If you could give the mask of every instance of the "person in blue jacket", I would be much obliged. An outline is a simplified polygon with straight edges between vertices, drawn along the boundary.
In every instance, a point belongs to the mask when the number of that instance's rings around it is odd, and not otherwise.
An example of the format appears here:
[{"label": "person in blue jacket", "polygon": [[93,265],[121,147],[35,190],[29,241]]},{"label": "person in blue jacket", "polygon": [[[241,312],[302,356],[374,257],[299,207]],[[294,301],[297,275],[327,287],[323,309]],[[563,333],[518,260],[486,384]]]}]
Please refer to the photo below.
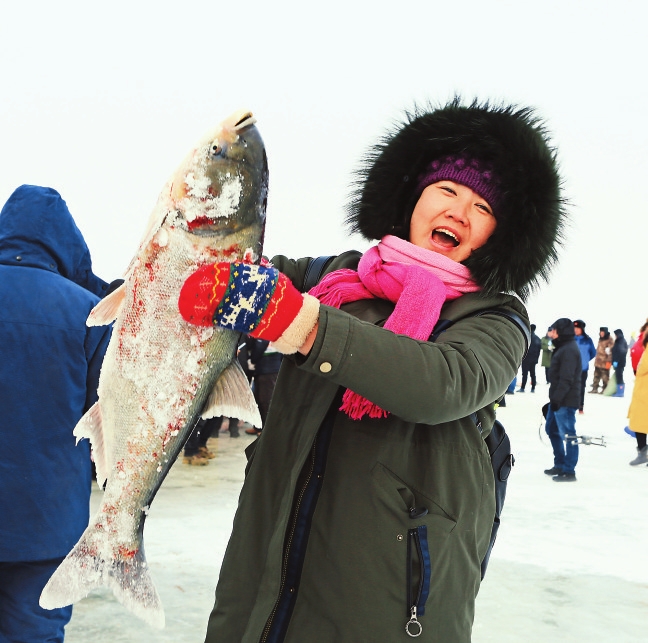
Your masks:
[{"label": "person in blue jacket", "polygon": [[72,606],[48,611],[39,606],[40,593],[53,571],[75,544],[88,523],[91,482],[91,458],[87,439],[76,445],[72,430],[83,414],[96,400],[100,369],[110,336],[110,326],[87,327],[85,322],[94,305],[107,293],[109,285],[92,273],[90,252],[66,205],[57,190],[25,184],[14,191],[0,212],[0,434],[2,445],[0,452],[0,642],[5,643],[56,643],[64,640],[64,629],[72,615]]},{"label": "person in blue jacket", "polygon": [[574,320],[574,329],[576,342],[580,351],[582,364],[579,414],[584,413],[584,402],[586,385],[590,362],[596,355],[596,348],[590,336],[585,331],[586,323],[580,319]]}]

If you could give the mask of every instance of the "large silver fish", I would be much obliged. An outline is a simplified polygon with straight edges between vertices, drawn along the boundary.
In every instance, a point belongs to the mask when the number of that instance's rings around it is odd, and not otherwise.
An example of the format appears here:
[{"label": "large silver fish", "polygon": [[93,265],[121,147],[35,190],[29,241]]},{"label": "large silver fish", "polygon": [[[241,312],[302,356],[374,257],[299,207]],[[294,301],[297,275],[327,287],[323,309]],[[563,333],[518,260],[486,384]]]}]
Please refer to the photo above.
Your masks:
[{"label": "large silver fish", "polygon": [[74,435],[91,440],[100,487],[106,481],[102,504],[77,544],[58,568],[42,592],[39,604],[47,610],[68,605],[86,596],[94,588],[109,586],[120,602],[154,627],[164,627],[164,613],[147,566],[142,541],[145,518],[155,495],[200,416],[211,417],[221,415],[242,418],[259,427],[261,421],[246,379],[235,356],[238,334],[225,329],[196,327],[183,321],[178,310],[178,296],[184,280],[200,266],[218,261],[242,259],[253,263],[261,259],[268,177],[265,149],[251,112],[240,112],[231,116],[197,145],[163,189],[138,250],[125,275],[125,284],[94,307],[87,324],[101,325],[116,321],[103,364],[98,391],[99,399],[76,426]]}]

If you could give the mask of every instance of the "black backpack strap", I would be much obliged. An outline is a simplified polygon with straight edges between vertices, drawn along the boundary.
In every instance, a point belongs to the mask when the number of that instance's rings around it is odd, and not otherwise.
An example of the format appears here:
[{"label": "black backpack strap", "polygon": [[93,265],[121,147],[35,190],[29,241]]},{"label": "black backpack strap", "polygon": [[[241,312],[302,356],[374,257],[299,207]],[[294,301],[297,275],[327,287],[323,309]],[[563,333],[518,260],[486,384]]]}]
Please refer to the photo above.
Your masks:
[{"label": "black backpack strap", "polygon": [[499,308],[492,308],[475,313],[473,316],[482,316],[488,314],[493,314],[502,316],[515,324],[521,332],[525,340],[525,356],[531,344],[531,335],[530,330],[520,316],[513,312]]},{"label": "black backpack strap", "polygon": [[307,266],[304,278],[302,292],[307,292],[319,282],[328,261],[333,258],[333,255],[324,255],[316,258],[312,258]]},{"label": "black backpack strap", "polygon": [[[489,314],[493,314],[501,316],[507,319],[516,325],[522,334],[525,340],[525,356],[530,346],[531,340],[530,330],[520,316],[513,312],[500,308],[492,308],[478,311],[461,318],[477,317]],[[457,320],[439,319],[433,330],[430,341],[436,341],[439,335],[453,325]]]}]

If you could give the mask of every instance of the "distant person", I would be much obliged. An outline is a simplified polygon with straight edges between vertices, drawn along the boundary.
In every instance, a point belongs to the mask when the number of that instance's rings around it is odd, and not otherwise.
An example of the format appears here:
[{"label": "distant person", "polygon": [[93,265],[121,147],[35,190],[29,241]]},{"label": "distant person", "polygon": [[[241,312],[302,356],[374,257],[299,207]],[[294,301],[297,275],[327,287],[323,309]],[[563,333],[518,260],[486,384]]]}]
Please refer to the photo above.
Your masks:
[{"label": "distant person", "polygon": [[575,468],[578,461],[579,452],[575,431],[576,413],[579,402],[582,365],[580,352],[575,340],[574,325],[570,319],[562,318],[553,323],[550,336],[555,347],[550,372],[549,407],[547,413],[545,429],[552,445],[554,456],[554,467],[545,470],[545,474],[553,476],[555,482],[567,482],[576,481]]},{"label": "distant person", "polygon": [[596,394],[604,392],[609,382],[609,374],[612,363],[611,353],[614,342],[609,333],[608,327],[600,327],[599,336],[596,352],[594,373],[592,387],[589,393]]},{"label": "distant person", "polygon": [[93,274],[89,250],[60,193],[50,188],[24,185],[15,190],[0,212],[0,415],[3,442],[0,451],[0,642],[59,643],[64,640],[64,629],[71,617],[72,606],[51,610],[39,607],[39,596],[49,578],[80,537],[88,523],[92,473],[89,442],[84,439],[77,444],[72,431],[81,417],[97,399],[99,371],[110,336],[110,326],[88,327],[85,320],[109,286]]},{"label": "distant person", "polygon": [[[250,365],[247,342],[247,336],[241,336],[237,350],[237,359],[252,388],[253,373],[250,369]],[[220,432],[229,432],[230,438],[236,438],[240,437],[240,430],[246,423],[235,417],[229,417],[225,428],[220,428]],[[214,437],[219,437],[219,431],[214,431]]]},{"label": "distant person", "polygon": [[[637,444],[637,457],[628,463],[633,466],[648,463],[648,448],[647,444],[648,422],[648,352],[644,351],[638,365],[631,401],[628,411],[629,429],[635,433]],[[648,343],[648,333],[643,332],[642,341],[644,349]]]},{"label": "distant person", "polygon": [[259,435],[266,421],[283,356],[280,352],[279,352],[266,341],[250,337],[246,340],[248,359],[248,366],[253,378],[253,393],[258,406],[263,426],[246,429],[246,433],[252,435]]},{"label": "distant person", "polygon": [[586,384],[589,368],[590,361],[596,356],[596,349],[590,336],[585,331],[586,323],[582,320],[578,319],[574,321],[575,339],[581,354],[582,364],[581,384],[580,395],[579,413],[582,414],[584,411],[584,403]]},{"label": "distant person", "polygon": [[531,393],[535,392],[536,382],[536,374],[535,369],[540,357],[541,349],[541,339],[535,334],[536,326],[535,324],[531,324],[531,342],[527,353],[521,364],[522,374],[522,380],[518,392],[525,392],[525,388],[528,376],[530,376],[531,386]]},{"label": "distant person", "polygon": [[612,366],[614,370],[616,381],[616,392],[612,395],[615,397],[624,397],[625,385],[623,375],[627,358],[628,347],[627,342],[621,329],[614,330],[615,338],[611,353],[612,359]]},{"label": "distant person", "polygon": [[639,362],[645,349],[645,345],[644,339],[647,333],[648,327],[648,318],[645,323],[641,327],[635,342],[630,350],[633,373],[636,374]]},{"label": "distant person", "polygon": [[183,455],[183,463],[193,466],[203,466],[208,464],[209,460],[215,458],[216,454],[207,447],[207,443],[210,437],[214,436],[218,438],[218,433],[222,424],[223,420],[222,416],[206,419],[200,418],[185,445]]},{"label": "distant person", "polygon": [[549,326],[548,331],[545,335],[541,340],[541,352],[542,350],[541,365],[545,372],[546,384],[549,384],[549,370],[551,363],[552,354],[553,350],[553,345],[550,337],[548,332],[552,330]]}]

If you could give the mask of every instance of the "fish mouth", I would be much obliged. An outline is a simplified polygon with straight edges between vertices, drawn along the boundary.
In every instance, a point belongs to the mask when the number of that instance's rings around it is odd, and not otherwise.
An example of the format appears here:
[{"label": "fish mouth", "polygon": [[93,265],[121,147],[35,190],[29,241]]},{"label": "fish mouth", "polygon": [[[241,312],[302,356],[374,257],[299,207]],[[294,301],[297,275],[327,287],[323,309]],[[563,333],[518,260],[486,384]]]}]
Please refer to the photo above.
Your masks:
[{"label": "fish mouth", "polygon": [[442,247],[448,249],[457,248],[461,242],[457,234],[447,228],[440,227],[433,230],[431,236],[433,242]]},{"label": "fish mouth", "polygon": [[227,142],[231,143],[235,141],[237,136],[244,130],[254,125],[257,121],[253,114],[250,110],[237,110],[221,123],[221,134]]},{"label": "fish mouth", "polygon": [[234,131],[240,131],[256,123],[256,119],[250,111],[245,111],[239,115],[233,115],[231,118],[236,121],[233,127]]},{"label": "fish mouth", "polygon": [[211,159],[215,159],[221,156],[226,157],[228,148],[238,142],[240,134],[245,130],[251,127],[257,122],[252,112],[247,110],[239,110],[223,121],[220,126],[220,130],[215,139],[211,144],[208,155]]}]

